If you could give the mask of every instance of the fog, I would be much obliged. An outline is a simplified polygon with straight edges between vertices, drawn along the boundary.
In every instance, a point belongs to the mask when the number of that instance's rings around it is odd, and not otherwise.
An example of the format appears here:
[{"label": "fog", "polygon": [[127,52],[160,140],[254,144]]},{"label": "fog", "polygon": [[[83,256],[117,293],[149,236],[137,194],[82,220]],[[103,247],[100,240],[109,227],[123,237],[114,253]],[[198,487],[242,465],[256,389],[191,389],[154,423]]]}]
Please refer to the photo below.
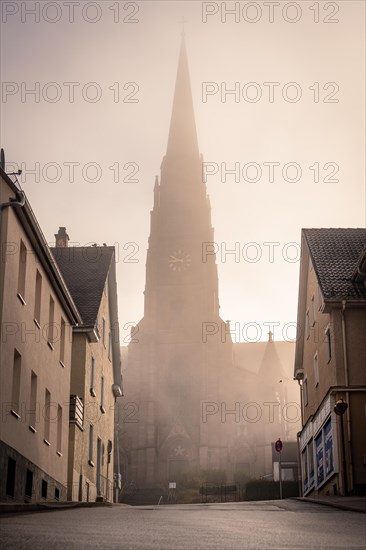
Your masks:
[{"label": "fog", "polygon": [[[365,225],[364,154],[364,3],[350,0],[335,3],[197,2],[80,2],[71,9],[70,3],[3,2],[1,144],[6,149],[7,171],[22,169],[20,180],[49,243],[58,227],[67,227],[71,246],[94,243],[116,245],[120,332],[123,351],[124,396],[119,403],[119,427],[123,484],[152,488],[192,476],[186,487],[208,481],[227,482],[274,475],[272,444],[277,438],[294,443],[301,419],[299,391],[293,375],[301,227],[356,227]],[[175,88],[183,20],[187,55],[183,54],[176,93]]]}]

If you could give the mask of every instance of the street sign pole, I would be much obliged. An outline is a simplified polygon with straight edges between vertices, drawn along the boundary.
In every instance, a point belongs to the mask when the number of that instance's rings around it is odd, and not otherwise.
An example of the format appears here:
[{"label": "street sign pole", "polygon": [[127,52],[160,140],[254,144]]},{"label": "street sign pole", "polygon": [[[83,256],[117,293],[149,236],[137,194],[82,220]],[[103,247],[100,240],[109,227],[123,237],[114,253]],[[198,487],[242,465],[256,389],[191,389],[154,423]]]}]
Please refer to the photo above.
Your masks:
[{"label": "street sign pole", "polygon": [[279,455],[279,478],[280,496],[281,501],[282,499],[282,478],[281,461],[281,456],[282,452],[280,450]]},{"label": "street sign pole", "polygon": [[282,479],[281,460],[281,454],[283,446],[283,444],[280,438],[278,438],[278,439],[275,443],[275,449],[279,454],[279,483],[280,495],[280,499],[282,499]]}]

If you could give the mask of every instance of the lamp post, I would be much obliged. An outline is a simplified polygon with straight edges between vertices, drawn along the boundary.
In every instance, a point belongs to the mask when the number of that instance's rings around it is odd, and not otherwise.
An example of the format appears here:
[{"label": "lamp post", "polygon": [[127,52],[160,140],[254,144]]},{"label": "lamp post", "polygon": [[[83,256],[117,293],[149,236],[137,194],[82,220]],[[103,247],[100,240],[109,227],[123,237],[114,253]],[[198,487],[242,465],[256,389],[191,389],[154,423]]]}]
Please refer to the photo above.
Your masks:
[{"label": "lamp post", "polygon": [[347,495],[348,491],[347,470],[346,461],[346,457],[345,444],[344,435],[343,416],[348,408],[348,404],[341,398],[336,403],[334,407],[334,412],[340,417],[341,431],[342,456],[343,483],[344,487],[344,494]]}]

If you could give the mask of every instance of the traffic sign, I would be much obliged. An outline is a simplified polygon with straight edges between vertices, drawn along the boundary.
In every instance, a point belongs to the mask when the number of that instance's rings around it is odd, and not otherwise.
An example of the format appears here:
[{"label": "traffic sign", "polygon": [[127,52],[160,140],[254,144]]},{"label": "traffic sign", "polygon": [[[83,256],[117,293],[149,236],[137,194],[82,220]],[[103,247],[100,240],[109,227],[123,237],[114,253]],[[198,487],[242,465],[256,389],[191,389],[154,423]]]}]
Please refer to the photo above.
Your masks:
[{"label": "traffic sign", "polygon": [[280,438],[278,438],[278,439],[275,443],[275,450],[280,453],[282,451],[283,445],[283,444]]}]

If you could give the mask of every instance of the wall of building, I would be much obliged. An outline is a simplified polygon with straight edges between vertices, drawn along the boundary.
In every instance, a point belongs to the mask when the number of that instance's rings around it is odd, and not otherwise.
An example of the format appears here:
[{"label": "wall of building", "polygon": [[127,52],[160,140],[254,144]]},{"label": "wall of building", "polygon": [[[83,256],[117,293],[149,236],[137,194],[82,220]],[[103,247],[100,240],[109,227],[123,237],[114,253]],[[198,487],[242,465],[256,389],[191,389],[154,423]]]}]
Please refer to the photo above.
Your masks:
[{"label": "wall of building", "polygon": [[[112,389],[114,381],[112,357],[109,341],[109,335],[111,331],[111,323],[108,302],[108,291],[106,286],[98,313],[99,341],[95,343],[89,341],[86,333],[74,334],[71,394],[76,394],[83,400],[84,408],[84,420],[83,431],[75,424],[70,424],[70,451],[69,474],[70,496],[73,500],[95,500],[97,496],[98,437],[101,441],[100,462],[100,492],[103,497],[107,498],[107,476],[108,478],[108,500],[113,500],[113,449],[110,455],[110,461],[108,465],[108,441],[114,442],[114,408],[115,404]],[[93,449],[91,454],[89,441],[91,423],[93,427]],[[92,357],[94,357],[94,383],[91,379]],[[104,388],[102,397],[102,376],[104,380]],[[103,317],[105,322],[103,339]]]},{"label": "wall of building", "polygon": [[[332,494],[348,492],[361,494],[366,492],[366,443],[361,434],[361,426],[365,427],[366,393],[360,389],[365,386],[366,330],[366,310],[348,303],[343,314],[340,303],[332,308],[327,304],[328,313],[321,313],[320,308],[322,301],[315,272],[309,260],[308,279],[306,293],[306,309],[309,313],[310,330],[307,329],[307,320],[305,320],[303,361],[304,372],[303,389],[304,412],[303,429],[301,434],[302,474],[305,494]],[[342,419],[332,411],[338,399],[345,400],[349,406]],[[343,420],[346,467],[346,483],[344,482],[342,437],[341,424]],[[315,353],[318,358],[318,381],[314,362]],[[326,328],[330,327],[331,342],[327,342]],[[350,392],[344,389],[350,385]],[[314,309],[312,303],[314,297]],[[337,386],[339,390],[333,390]]]},{"label": "wall of building", "polygon": [[[13,449],[17,457],[17,475],[22,476],[26,461],[33,465],[35,481],[40,474],[53,479],[59,484],[66,486],[67,476],[69,390],[71,366],[71,332],[67,317],[40,262],[37,257],[38,251],[33,249],[12,208],[7,208],[2,214],[2,227],[7,223],[6,243],[2,240],[2,250],[7,252],[3,258],[4,275],[1,284],[7,291],[3,293],[2,314],[1,357],[1,387],[0,391],[2,407],[1,435],[2,453],[6,453],[7,448]],[[20,249],[21,241],[26,249],[25,285],[23,295],[19,296],[19,277]],[[35,291],[37,270],[42,279],[39,319],[35,320],[36,314]],[[53,340],[49,332],[49,319],[50,297],[54,300],[54,329]],[[20,369],[19,394],[14,385],[14,353],[18,354],[16,362]],[[61,352],[61,340],[60,336],[61,318],[65,321],[64,351]],[[31,381],[32,371],[36,377],[36,395],[31,397]],[[23,500],[20,485],[14,499]],[[46,406],[46,388],[49,392],[50,407]],[[31,410],[31,398],[35,404],[34,414]],[[7,498],[3,491],[2,485],[1,498]],[[61,425],[61,445],[59,432]],[[33,494],[38,494],[36,487]]]},{"label": "wall of building", "polygon": [[[304,397],[303,407],[304,415],[303,422],[306,423],[310,416],[315,413],[320,403],[327,393],[329,387],[337,384],[337,364],[336,353],[333,352],[330,360],[328,361],[325,330],[330,324],[332,328],[332,347],[334,352],[334,344],[339,340],[338,325],[336,325],[336,335],[334,335],[334,321],[328,313],[322,313],[320,310],[322,298],[319,292],[319,287],[315,271],[309,259],[308,278],[308,283],[306,295],[306,314],[309,318],[305,318],[304,327],[304,340],[303,363],[305,370],[305,374],[303,383],[304,391],[303,397]],[[317,363],[318,377],[314,365],[315,357],[317,355]]]}]

